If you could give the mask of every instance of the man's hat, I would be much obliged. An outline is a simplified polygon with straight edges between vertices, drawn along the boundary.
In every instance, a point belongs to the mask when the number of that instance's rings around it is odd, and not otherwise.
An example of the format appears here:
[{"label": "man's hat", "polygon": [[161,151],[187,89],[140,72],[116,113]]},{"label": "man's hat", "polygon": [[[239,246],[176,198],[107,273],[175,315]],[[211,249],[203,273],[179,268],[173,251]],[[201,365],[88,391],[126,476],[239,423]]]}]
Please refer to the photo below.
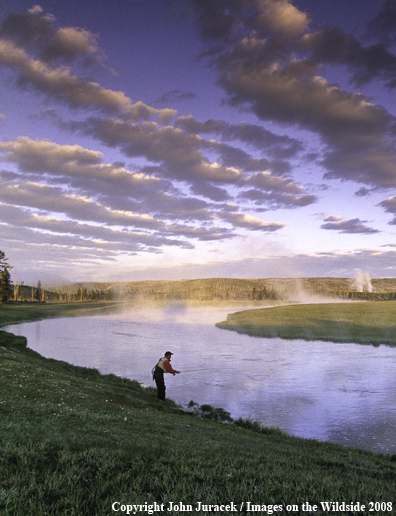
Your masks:
[{"label": "man's hat", "polygon": [[173,355],[173,353],[169,351],[166,351],[164,355],[165,356]]}]

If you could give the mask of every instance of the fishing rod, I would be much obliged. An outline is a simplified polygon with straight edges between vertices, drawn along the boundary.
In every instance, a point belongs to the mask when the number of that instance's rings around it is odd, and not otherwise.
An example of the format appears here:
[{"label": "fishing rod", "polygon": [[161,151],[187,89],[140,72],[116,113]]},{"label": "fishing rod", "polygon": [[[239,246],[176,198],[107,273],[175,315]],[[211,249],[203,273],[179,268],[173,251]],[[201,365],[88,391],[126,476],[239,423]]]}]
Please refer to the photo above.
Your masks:
[{"label": "fishing rod", "polygon": [[181,371],[181,373],[186,372],[186,373],[193,372],[203,371],[214,370],[218,370],[218,368],[206,368],[202,369],[197,369],[193,370]]}]

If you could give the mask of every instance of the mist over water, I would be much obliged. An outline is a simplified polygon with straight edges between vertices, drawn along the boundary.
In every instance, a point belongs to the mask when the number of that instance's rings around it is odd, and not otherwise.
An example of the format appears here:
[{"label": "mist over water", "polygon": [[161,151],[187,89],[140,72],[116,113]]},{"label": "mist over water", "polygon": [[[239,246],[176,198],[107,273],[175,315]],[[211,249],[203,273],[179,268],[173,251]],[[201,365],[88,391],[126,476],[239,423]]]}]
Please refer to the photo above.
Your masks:
[{"label": "mist over water", "polygon": [[396,349],[384,346],[376,347],[353,344],[340,344],[255,338],[216,328],[215,323],[226,319],[227,313],[237,311],[239,307],[207,308],[192,308],[182,304],[175,304],[161,308],[149,308],[141,303],[140,308],[130,309],[120,314],[104,317],[55,319],[7,327],[6,331],[28,337],[28,346],[44,356],[134,379],[147,386],[154,386],[150,370],[167,349],[173,351],[172,366],[182,372],[177,376],[166,375],[167,396],[186,406],[191,399],[200,404],[206,403],[228,410],[234,418],[242,417],[260,421],[264,426],[276,426],[290,434],[307,438],[315,438],[387,453],[394,453],[396,449],[396,401],[394,397],[396,386],[395,368],[396,362]]}]

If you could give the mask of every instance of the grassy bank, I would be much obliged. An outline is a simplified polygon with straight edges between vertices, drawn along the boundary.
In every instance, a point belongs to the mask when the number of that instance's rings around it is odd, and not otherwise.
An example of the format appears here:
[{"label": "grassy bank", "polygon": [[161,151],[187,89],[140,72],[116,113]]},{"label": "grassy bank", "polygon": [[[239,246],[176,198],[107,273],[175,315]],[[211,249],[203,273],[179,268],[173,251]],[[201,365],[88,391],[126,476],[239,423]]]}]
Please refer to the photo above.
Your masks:
[{"label": "grassy bank", "polygon": [[253,336],[269,338],[276,337],[287,339],[319,340],[337,342],[351,342],[377,345],[381,344],[396,345],[396,301],[387,301],[383,302],[329,303],[320,304],[280,306],[269,309],[249,310],[230,314],[225,321],[215,325],[221,328],[235,331]]},{"label": "grassy bank", "polygon": [[[368,507],[369,502],[383,502],[395,504],[396,458],[314,441],[291,438],[277,430],[262,429],[248,421],[224,424],[212,422],[181,410],[172,401],[158,402],[154,388],[144,389],[138,383],[44,358],[25,347],[25,339],[0,331],[0,357],[2,368],[0,379],[0,514],[9,516],[77,514],[86,516],[120,514],[127,512],[112,511],[112,503],[118,502],[115,508],[136,504],[165,504],[162,511],[155,513],[180,514],[178,510],[167,511],[170,502],[188,504],[195,509],[198,502],[206,504],[237,504],[239,513],[246,513],[246,502],[267,506],[265,514],[271,514],[270,505],[282,505],[284,514],[288,504],[300,507],[305,501],[318,506],[317,511],[304,514],[324,514],[319,502],[330,501],[360,502]],[[367,511],[358,514],[384,514],[389,512]],[[230,507],[221,514],[234,514]],[[205,514],[219,514],[212,510]]]},{"label": "grassy bank", "polygon": [[[249,420],[223,424],[199,417],[196,412],[187,412],[170,401],[158,402],[154,388],[145,389],[135,382],[45,358],[26,348],[26,339],[0,331],[0,514],[7,516],[78,515],[115,515],[135,512],[128,505],[148,504],[145,511],[137,509],[136,514],[148,514],[155,501],[161,510],[153,514],[185,514],[193,511],[167,510],[172,502],[195,510],[198,503],[224,505],[224,511],[200,510],[201,514],[249,514],[247,502],[260,507],[260,514],[279,514],[281,506],[283,514],[334,514],[322,509],[321,502],[332,501],[366,504],[366,509],[357,514],[390,514],[390,504],[396,505],[396,456],[385,456],[332,444],[290,437],[276,429],[266,429]],[[48,318],[107,313],[123,308],[113,303],[4,305],[0,309],[0,326]],[[317,509],[302,511],[302,504],[307,502]],[[287,510],[287,505],[293,505],[300,512]],[[338,510],[337,515],[353,512]],[[232,511],[231,501],[238,510]],[[214,410],[213,415],[225,413]],[[201,415],[211,414],[200,410]]]},{"label": "grassy bank", "polygon": [[111,302],[76,302],[72,303],[8,303],[0,306],[0,327],[27,322],[31,322],[49,318],[68,317],[108,314],[113,313],[121,309],[124,305],[123,303]]}]

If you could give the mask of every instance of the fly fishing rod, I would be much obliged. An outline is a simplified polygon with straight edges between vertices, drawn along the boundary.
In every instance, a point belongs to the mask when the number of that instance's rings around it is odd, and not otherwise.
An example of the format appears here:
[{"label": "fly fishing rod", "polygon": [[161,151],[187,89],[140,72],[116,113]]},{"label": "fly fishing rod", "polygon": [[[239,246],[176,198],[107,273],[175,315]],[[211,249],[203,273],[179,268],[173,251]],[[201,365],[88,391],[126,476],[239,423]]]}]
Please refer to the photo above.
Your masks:
[{"label": "fly fishing rod", "polygon": [[181,371],[181,373],[186,373],[202,371],[215,370],[217,370],[217,368],[206,368],[202,369],[197,369],[193,370]]}]

